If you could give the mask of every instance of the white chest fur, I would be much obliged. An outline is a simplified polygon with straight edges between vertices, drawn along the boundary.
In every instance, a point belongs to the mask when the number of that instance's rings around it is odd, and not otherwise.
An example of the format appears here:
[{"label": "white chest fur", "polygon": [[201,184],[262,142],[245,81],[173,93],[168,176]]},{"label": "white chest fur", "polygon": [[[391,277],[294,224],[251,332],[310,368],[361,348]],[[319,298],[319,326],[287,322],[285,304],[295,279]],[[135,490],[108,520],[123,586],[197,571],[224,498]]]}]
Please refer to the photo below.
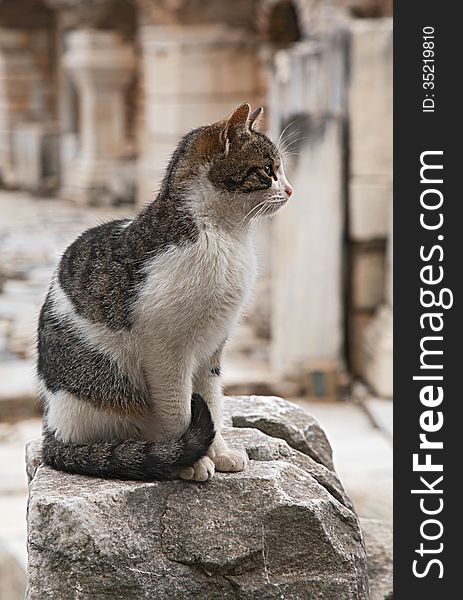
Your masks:
[{"label": "white chest fur", "polygon": [[140,290],[134,309],[136,328],[144,340],[152,346],[157,344],[183,347],[195,353],[210,354],[225,339],[236,322],[243,305],[247,300],[252,289],[256,272],[255,257],[251,241],[248,237],[238,238],[223,232],[204,230],[194,244],[173,248],[152,260],[146,269],[147,277]]}]

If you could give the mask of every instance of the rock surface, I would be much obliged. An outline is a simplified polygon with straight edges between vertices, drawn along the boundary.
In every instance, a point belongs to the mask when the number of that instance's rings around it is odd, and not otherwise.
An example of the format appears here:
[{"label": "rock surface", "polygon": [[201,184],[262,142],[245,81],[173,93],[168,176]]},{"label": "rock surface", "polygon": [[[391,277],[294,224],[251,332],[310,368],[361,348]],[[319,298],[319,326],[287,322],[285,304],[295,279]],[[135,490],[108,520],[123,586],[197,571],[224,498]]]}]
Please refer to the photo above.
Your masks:
[{"label": "rock surface", "polygon": [[235,427],[247,427],[257,429],[270,436],[283,439],[293,448],[311,457],[333,471],[332,449],[324,432],[316,420],[300,407],[292,403],[276,397],[254,396],[239,396],[229,398],[224,407],[224,425]]},{"label": "rock surface", "polygon": [[359,522],[331,465],[331,451],[321,428],[302,409],[276,398],[230,398],[226,404],[226,428],[224,435],[232,446],[245,448],[251,460],[248,469],[241,473],[215,475],[211,481],[199,485],[182,481],[162,482],[125,482],[101,480],[56,472],[40,464],[40,446],[36,442],[28,448],[28,472],[31,478],[28,517],[29,577],[27,599],[117,599],[126,600],[191,598],[257,600],[277,599],[365,600],[369,598],[365,549]]}]

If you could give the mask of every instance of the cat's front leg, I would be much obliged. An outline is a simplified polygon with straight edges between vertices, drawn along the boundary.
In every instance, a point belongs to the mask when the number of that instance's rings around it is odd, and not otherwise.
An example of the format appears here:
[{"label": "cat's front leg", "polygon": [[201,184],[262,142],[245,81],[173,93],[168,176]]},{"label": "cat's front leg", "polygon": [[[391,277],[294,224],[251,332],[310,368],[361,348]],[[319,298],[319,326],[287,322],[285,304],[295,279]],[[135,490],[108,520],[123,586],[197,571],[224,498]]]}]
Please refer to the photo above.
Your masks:
[{"label": "cat's front leg", "polygon": [[[144,368],[152,402],[152,409],[150,418],[146,419],[144,429],[141,433],[146,439],[159,441],[178,438],[183,434],[191,422],[192,375],[191,362],[188,352],[177,351],[164,345],[156,344],[156,352],[150,353],[147,349],[144,360]],[[214,475],[215,469],[214,463],[209,456],[203,456],[193,466],[181,469],[178,474],[181,478],[194,481],[206,481]]]},{"label": "cat's front leg", "polygon": [[226,443],[221,434],[222,418],[222,399],[223,397],[220,379],[221,371],[221,357],[223,344],[213,355],[210,360],[204,362],[196,372],[193,381],[193,390],[204,398],[209,408],[214,424],[216,432],[215,438],[207,454],[213,462],[217,471],[226,472],[235,472],[244,470],[248,463],[248,457],[246,452],[229,448]]}]

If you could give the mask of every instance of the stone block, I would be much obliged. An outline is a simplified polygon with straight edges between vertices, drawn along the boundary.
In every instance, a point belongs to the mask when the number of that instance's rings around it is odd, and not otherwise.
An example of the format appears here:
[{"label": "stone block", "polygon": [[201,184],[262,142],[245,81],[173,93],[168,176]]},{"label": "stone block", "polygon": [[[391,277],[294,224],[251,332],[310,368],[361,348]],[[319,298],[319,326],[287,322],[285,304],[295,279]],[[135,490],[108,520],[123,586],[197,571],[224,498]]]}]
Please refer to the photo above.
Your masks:
[{"label": "stone block", "polygon": [[[261,68],[255,46],[239,31],[216,23],[212,24],[177,26],[173,25],[143,26],[140,35],[142,54],[142,83],[145,100],[143,108],[144,133],[142,137],[140,162],[144,165],[138,169],[138,204],[143,205],[147,191],[156,187],[161,179],[166,145],[170,146],[169,153],[175,148],[180,137],[191,129],[223,118],[244,100],[254,104],[261,102],[262,88]],[[160,156],[163,164],[158,164]]]},{"label": "stone block", "polygon": [[[261,600],[319,597],[325,600],[367,600],[369,596],[366,555],[359,521],[334,471],[292,446],[291,439],[284,441],[277,431],[265,433],[249,423],[249,411],[271,413],[276,423],[282,417],[283,428],[298,430],[298,419],[304,411],[282,400],[251,397],[227,400],[227,420],[235,421],[249,403],[248,414],[241,414],[247,424],[225,429],[230,445],[245,447],[251,460],[248,468],[242,473],[216,474],[210,482],[194,484],[178,480],[167,482],[117,482],[60,473],[42,465],[28,470],[32,478],[29,490],[28,533],[29,555],[27,600],[43,598],[66,600],[79,596],[81,600],[106,597],[123,600],[191,598]],[[29,453],[30,465],[40,451],[37,445]]]},{"label": "stone block", "polygon": [[145,53],[142,60],[144,92],[148,98],[155,97],[159,95],[168,94],[174,95],[179,93],[179,88],[181,81],[181,67],[179,63],[179,57],[175,53],[162,51],[154,52],[146,51],[146,46],[144,46]]},{"label": "stone block", "polygon": [[392,308],[385,305],[380,308],[369,326],[365,332],[363,342],[363,358],[365,366],[365,376],[368,382],[380,397],[392,398],[393,394],[393,325]]},{"label": "stone block", "polygon": [[250,427],[258,429],[268,435],[284,439],[290,446],[310,456],[315,460],[328,468],[333,470],[332,450],[324,432],[316,420],[305,411],[295,404],[276,397],[252,396],[238,396],[229,398],[224,407],[223,419],[224,425],[236,427]]},{"label": "stone block", "polygon": [[348,0],[348,6],[355,17],[366,18],[377,18],[383,16],[391,16],[393,9],[393,0]]},{"label": "stone block", "polygon": [[389,177],[373,177],[360,176],[351,178],[349,185],[349,236],[353,241],[362,242],[379,239],[384,239],[388,237],[392,215],[392,184]]},{"label": "stone block", "polygon": [[365,332],[373,318],[373,314],[368,311],[356,311],[349,316],[349,364],[352,375],[356,377],[363,377],[365,368],[364,357],[364,340]]},{"label": "stone block", "polygon": [[[235,93],[234,95],[224,96],[218,95],[210,96],[198,94],[192,97],[182,97],[149,103],[146,109],[148,131],[163,136],[174,136],[177,145],[180,137],[193,128],[220,120],[226,116],[244,100],[241,94]],[[246,101],[255,102],[254,98],[246,97]]]},{"label": "stone block", "polygon": [[260,84],[258,75],[259,71],[258,58],[255,51],[253,52],[245,48],[243,52],[226,53],[222,52],[213,57],[214,80],[216,92],[224,95],[233,94],[242,94],[244,99],[252,96],[261,91],[259,88]]},{"label": "stone block", "polygon": [[203,94],[203,95],[237,93],[253,94],[259,84],[259,79],[256,75],[258,57],[255,45],[238,31],[216,24],[183,26],[144,27],[142,35],[144,82],[147,96],[158,99],[171,100],[177,96]]},{"label": "stone block", "polygon": [[392,72],[392,18],[364,19],[351,21],[351,46],[349,100],[350,146],[351,151],[350,162],[351,174],[355,176],[362,175],[379,175],[390,177],[392,170]]},{"label": "stone block", "polygon": [[150,133],[162,136],[174,136],[183,132],[182,125],[182,113],[179,99],[175,102],[166,102],[162,103],[157,100],[148,102],[145,108],[146,116],[146,122],[147,128]]},{"label": "stone block", "polygon": [[294,195],[288,203],[273,219],[272,310],[272,368],[283,378],[302,378],[315,365],[331,363],[329,370],[339,368],[343,338],[342,258],[345,199],[343,179],[345,143],[346,89],[346,37],[344,27],[335,17],[328,27],[290,48],[277,52],[272,61],[272,73],[268,96],[269,131],[276,140],[283,133],[283,145],[288,152],[285,168],[294,189]]},{"label": "stone block", "polygon": [[384,301],[385,287],[385,252],[383,248],[367,248],[363,246],[353,246],[352,253],[351,290],[351,301],[352,307],[356,310],[373,310],[377,308],[380,303]]}]

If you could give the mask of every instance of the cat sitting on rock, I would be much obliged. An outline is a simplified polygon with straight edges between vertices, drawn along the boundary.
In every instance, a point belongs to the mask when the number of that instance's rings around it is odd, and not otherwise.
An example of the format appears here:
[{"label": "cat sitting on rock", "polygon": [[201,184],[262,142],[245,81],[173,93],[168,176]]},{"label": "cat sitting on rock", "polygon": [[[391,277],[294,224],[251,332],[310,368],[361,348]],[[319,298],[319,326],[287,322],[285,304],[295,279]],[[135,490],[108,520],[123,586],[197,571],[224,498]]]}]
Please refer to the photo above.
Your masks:
[{"label": "cat sitting on rock", "polygon": [[217,471],[230,472],[246,468],[247,454],[228,448],[221,434],[221,400],[220,367],[222,350],[252,290],[256,272],[252,238],[253,224],[259,219],[273,214],[287,202],[293,191],[284,173],[282,154],[274,143],[255,128],[263,109],[251,110],[249,104],[242,104],[224,120],[195,129],[182,138],[169,163],[158,196],[132,220],[117,220],[92,228],[80,235],[64,252],[42,308],[38,328],[38,375],[44,411],[43,432],[43,453],[45,462],[58,470],[107,478],[150,480],[179,478],[204,482]]}]

